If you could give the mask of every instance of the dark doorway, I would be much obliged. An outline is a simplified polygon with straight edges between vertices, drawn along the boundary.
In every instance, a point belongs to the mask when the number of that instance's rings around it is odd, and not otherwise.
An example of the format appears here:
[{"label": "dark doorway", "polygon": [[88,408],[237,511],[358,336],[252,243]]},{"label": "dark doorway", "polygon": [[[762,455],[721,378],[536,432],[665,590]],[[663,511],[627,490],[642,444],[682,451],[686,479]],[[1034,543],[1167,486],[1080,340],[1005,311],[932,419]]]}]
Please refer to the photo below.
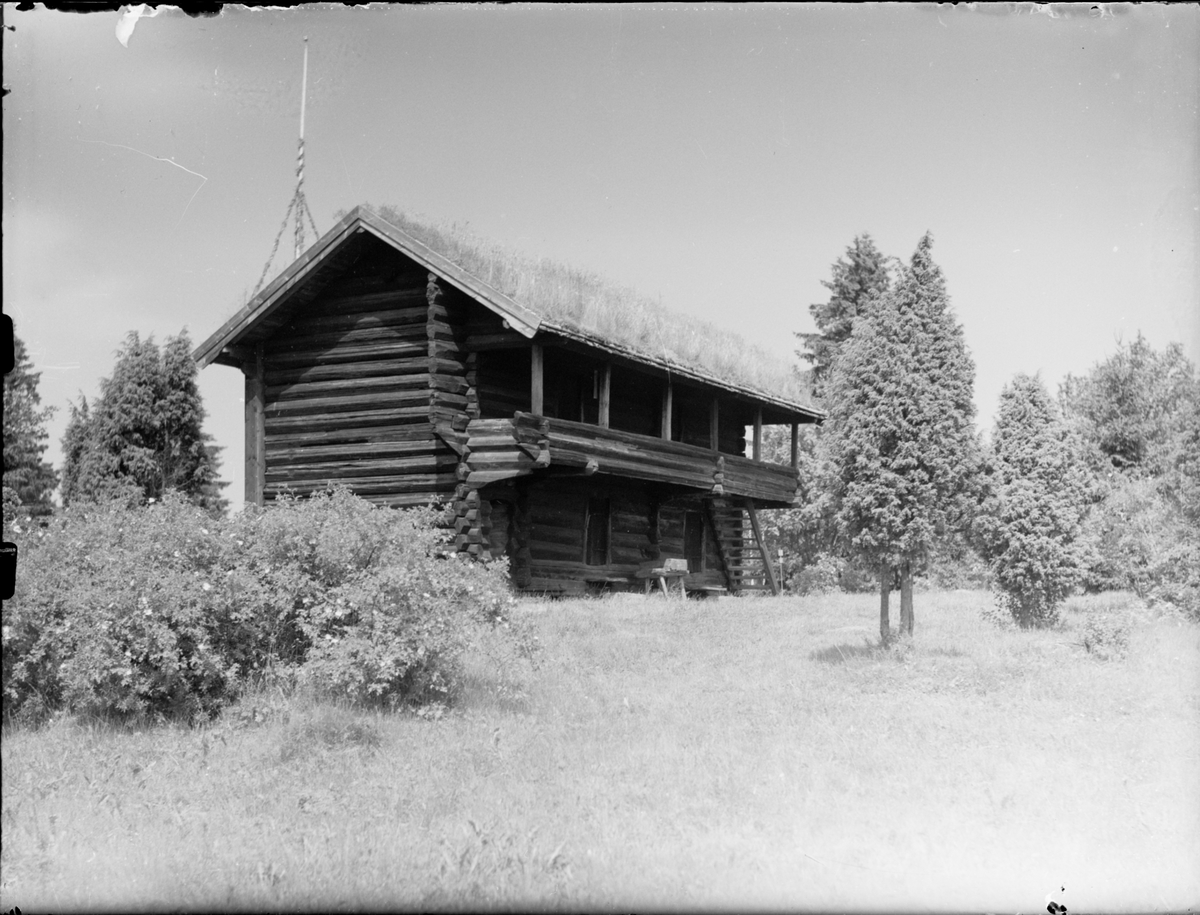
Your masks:
[{"label": "dark doorway", "polygon": [[585,551],[585,564],[597,566],[607,565],[609,561],[610,519],[610,500],[606,498],[589,498],[587,511],[584,549]]},{"label": "dark doorway", "polygon": [[689,573],[699,573],[704,571],[705,540],[705,532],[706,528],[704,516],[700,511],[686,511],[684,517],[684,554],[687,561]]}]

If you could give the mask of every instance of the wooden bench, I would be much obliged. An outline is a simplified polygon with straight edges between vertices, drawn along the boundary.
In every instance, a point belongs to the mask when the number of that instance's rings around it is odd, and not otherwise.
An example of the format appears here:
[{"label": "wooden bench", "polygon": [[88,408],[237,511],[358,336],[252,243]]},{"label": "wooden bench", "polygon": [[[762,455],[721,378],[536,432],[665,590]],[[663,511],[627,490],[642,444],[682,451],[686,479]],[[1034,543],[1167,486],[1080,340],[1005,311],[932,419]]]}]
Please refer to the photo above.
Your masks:
[{"label": "wooden bench", "polygon": [[688,564],[686,559],[680,558],[667,558],[643,563],[637,573],[637,577],[645,580],[645,593],[649,594],[652,587],[652,581],[657,580],[664,594],[669,597],[670,593],[668,582],[678,580],[681,599],[686,599],[686,589],[684,583],[684,579],[688,573]]}]

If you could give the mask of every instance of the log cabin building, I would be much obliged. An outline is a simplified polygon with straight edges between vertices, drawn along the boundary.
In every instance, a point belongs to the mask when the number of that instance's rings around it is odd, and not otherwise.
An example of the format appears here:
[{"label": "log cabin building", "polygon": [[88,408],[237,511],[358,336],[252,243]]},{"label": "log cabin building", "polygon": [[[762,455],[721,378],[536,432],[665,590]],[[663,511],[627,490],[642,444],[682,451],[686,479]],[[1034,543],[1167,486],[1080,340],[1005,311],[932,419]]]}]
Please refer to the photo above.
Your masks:
[{"label": "log cabin building", "polygon": [[[823,418],[815,407],[662,358],[534,312],[370,211],[357,207],[195,350],[200,368],[217,362],[245,373],[245,500],[263,505],[285,491],[304,495],[340,482],[365,499],[395,507],[441,502],[454,529],[456,550],[476,556],[508,557],[514,585],[523,590],[568,593],[603,587],[641,587],[647,570],[670,558],[687,561],[685,585],[691,591],[779,589],[759,531],[757,509],[790,506],[797,490],[797,426]],[[762,461],[760,432],[765,424],[791,425],[791,466]]]}]

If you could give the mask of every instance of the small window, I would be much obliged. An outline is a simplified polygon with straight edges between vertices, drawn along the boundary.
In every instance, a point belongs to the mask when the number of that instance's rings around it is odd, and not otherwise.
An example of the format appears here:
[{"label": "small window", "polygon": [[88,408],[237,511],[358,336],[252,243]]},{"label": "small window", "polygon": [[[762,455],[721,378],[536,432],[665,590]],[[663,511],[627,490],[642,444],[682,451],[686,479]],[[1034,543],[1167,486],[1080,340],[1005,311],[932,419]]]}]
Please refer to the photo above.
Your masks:
[{"label": "small window", "polygon": [[688,565],[688,573],[699,573],[704,571],[705,538],[705,526],[703,513],[697,511],[686,511],[684,518],[684,552]]},{"label": "small window", "polygon": [[593,498],[588,501],[586,520],[584,551],[586,564],[598,566],[609,564],[610,500],[605,498]]}]

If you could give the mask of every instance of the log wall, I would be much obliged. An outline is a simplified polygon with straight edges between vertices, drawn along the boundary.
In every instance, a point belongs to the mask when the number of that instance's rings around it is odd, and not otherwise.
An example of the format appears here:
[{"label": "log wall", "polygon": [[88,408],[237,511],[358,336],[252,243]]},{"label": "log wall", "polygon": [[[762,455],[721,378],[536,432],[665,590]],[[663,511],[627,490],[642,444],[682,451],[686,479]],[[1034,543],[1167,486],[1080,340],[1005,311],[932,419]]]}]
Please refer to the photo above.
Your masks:
[{"label": "log wall", "polygon": [[446,306],[431,302],[430,275],[394,252],[367,258],[328,286],[263,344],[263,408],[264,500],[269,501],[288,490],[303,495],[341,482],[366,499],[395,506],[421,504],[453,494],[458,455],[434,433],[438,413],[468,406],[466,379],[457,339],[444,322]]},{"label": "log wall", "polygon": [[[537,591],[576,592],[601,586],[640,589],[645,585],[636,575],[641,565],[650,560],[684,556],[684,506],[664,504],[656,497],[654,487],[628,481],[591,479],[584,486],[579,479],[551,478],[527,487],[523,517],[505,514],[505,523],[513,523],[515,536],[528,551],[524,588]],[[610,506],[608,563],[598,564],[585,563],[585,534],[588,500],[607,497]],[[711,531],[707,535],[704,568],[686,578],[687,587],[726,587]],[[480,495],[485,502],[490,498],[486,490]]]}]

